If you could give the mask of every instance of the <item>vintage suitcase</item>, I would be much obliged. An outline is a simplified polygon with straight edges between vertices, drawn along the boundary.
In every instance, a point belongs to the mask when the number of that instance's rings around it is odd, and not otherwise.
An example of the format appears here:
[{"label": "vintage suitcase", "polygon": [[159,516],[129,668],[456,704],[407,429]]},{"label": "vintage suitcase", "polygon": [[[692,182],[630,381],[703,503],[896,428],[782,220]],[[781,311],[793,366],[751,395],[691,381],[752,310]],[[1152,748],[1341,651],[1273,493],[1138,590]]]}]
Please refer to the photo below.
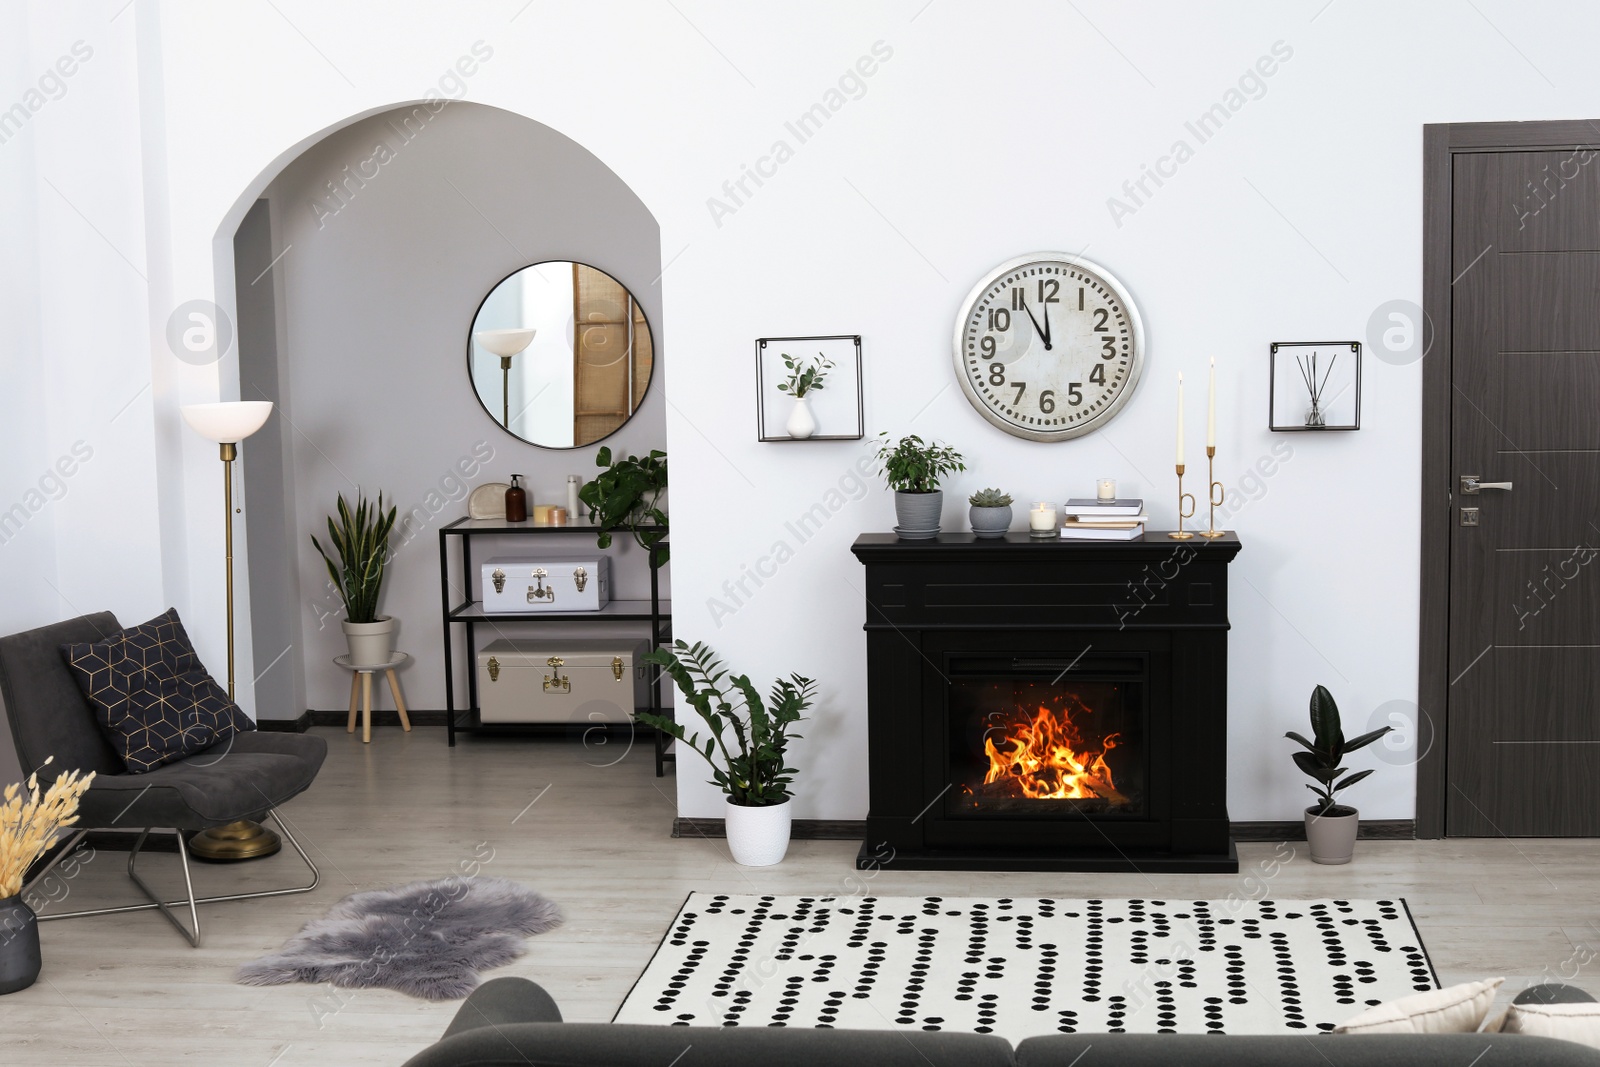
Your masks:
[{"label": "vintage suitcase", "polygon": [[610,601],[610,559],[604,555],[585,558],[560,557],[498,556],[481,563],[483,608],[486,613],[516,613],[598,611]]},{"label": "vintage suitcase", "polygon": [[635,709],[648,706],[648,666],[642,660],[649,643],[628,638],[587,640],[495,640],[477,652],[477,694],[482,723],[566,723],[581,725],[630,722]]}]

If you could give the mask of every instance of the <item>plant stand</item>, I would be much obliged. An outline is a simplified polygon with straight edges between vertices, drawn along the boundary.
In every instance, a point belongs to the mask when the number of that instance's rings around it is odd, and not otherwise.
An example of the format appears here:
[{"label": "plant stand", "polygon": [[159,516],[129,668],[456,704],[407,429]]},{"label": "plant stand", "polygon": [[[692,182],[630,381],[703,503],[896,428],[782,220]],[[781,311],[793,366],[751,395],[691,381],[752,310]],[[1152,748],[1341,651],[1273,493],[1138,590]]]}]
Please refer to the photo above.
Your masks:
[{"label": "plant stand", "polygon": [[334,662],[339,666],[352,671],[352,682],[347,733],[354,733],[357,719],[358,694],[360,701],[363,743],[371,743],[372,675],[380,670],[385,674],[403,730],[410,733],[411,726],[395,670],[411,659],[407,653],[395,652],[385,664],[353,664],[348,654],[335,657]]}]

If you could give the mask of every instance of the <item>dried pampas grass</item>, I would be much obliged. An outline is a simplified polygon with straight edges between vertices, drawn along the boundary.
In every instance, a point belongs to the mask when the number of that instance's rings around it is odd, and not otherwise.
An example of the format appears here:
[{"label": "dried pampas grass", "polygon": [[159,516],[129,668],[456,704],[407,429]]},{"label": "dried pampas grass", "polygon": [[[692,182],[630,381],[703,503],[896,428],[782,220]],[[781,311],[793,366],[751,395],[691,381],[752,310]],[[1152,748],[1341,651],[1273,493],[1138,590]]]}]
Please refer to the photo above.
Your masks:
[{"label": "dried pampas grass", "polygon": [[95,777],[93,772],[81,778],[75,769],[57,778],[40,797],[36,772],[28,777],[25,795],[19,783],[6,786],[0,806],[0,900],[20,894],[26,870],[54,844],[61,829],[76,822],[79,799]]}]

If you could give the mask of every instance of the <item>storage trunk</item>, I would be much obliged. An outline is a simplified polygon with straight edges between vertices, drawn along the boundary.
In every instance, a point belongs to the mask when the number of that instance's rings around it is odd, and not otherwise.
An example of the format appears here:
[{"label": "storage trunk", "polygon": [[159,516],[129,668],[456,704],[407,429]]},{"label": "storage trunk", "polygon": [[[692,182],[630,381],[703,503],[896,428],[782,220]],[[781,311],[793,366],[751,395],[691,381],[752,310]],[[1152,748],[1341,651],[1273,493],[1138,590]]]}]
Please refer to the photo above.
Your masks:
[{"label": "storage trunk", "polygon": [[582,640],[495,640],[477,652],[477,693],[482,723],[568,723],[578,725],[630,722],[636,709],[648,706],[648,665],[642,662],[649,643],[625,638]]},{"label": "storage trunk", "polygon": [[487,613],[520,613],[598,611],[610,601],[610,557],[602,555],[584,558],[562,557],[500,556],[485,560],[481,565],[483,610]]}]

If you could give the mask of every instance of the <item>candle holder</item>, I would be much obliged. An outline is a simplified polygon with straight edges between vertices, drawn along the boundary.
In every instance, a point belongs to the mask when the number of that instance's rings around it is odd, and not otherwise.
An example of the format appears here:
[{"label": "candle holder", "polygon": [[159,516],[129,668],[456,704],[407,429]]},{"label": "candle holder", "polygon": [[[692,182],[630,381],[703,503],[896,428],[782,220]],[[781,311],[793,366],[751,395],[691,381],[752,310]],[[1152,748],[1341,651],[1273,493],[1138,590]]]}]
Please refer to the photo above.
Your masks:
[{"label": "candle holder", "polygon": [[[1194,533],[1184,531],[1183,526],[1184,519],[1195,516],[1196,502],[1193,493],[1185,494],[1182,487],[1185,465],[1180,463],[1175,466],[1178,479],[1178,531],[1168,533],[1170,539],[1185,540],[1194,538]],[[1187,501],[1187,510],[1184,509]]]},{"label": "candle holder", "polygon": [[1224,485],[1214,479],[1214,464],[1215,446],[1207,446],[1206,451],[1208,462],[1208,477],[1209,487],[1208,498],[1210,506],[1208,525],[1208,529],[1201,532],[1201,536],[1212,539],[1224,536],[1227,531],[1215,529],[1215,510],[1226,500]]}]

